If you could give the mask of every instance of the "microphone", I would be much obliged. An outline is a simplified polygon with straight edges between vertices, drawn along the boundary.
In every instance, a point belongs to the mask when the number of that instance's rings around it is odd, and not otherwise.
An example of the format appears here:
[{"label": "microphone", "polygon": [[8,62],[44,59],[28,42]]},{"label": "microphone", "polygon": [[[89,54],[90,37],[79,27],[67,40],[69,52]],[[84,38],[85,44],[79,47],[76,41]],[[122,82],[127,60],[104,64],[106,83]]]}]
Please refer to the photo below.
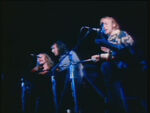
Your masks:
[{"label": "microphone", "polygon": [[91,30],[89,31],[94,31],[98,32],[102,30],[103,28],[103,24],[104,26],[103,22],[102,25],[101,23],[99,28],[94,28],[86,26],[81,27],[81,31],[84,29]]},{"label": "microphone", "polygon": [[92,28],[87,26],[83,26],[81,29],[81,32],[84,28],[85,29],[98,32],[100,31],[100,28]]},{"label": "microphone", "polygon": [[42,58],[40,56],[32,53],[31,52],[30,56],[38,58]]}]

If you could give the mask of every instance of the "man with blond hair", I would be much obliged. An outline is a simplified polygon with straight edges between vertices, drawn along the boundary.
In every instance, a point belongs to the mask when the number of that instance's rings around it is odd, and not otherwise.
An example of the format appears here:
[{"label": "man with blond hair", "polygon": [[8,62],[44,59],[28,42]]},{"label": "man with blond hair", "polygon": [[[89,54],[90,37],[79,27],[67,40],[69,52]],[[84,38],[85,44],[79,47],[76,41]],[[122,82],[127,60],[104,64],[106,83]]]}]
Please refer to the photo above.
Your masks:
[{"label": "man with blond hair", "polygon": [[100,61],[101,63],[101,73],[104,77],[104,82],[106,89],[106,98],[105,100],[110,107],[110,113],[123,113],[127,112],[127,105],[125,99],[123,95],[121,84],[121,79],[122,81],[123,76],[130,65],[129,63],[130,61],[133,57],[134,52],[133,48],[134,42],[133,38],[125,31],[122,31],[117,21],[112,17],[107,16],[100,19],[100,24],[103,24],[100,34],[101,34],[99,40],[98,37],[95,41],[101,48],[101,53],[96,55],[94,55],[90,58],[92,59],[96,62]]}]

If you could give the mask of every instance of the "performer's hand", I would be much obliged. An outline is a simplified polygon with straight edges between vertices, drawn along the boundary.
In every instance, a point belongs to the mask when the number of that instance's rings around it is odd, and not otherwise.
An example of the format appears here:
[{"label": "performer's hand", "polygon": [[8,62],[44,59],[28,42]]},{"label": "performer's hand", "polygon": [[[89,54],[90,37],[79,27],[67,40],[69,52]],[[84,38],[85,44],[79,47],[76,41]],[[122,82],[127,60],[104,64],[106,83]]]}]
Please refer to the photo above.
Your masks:
[{"label": "performer's hand", "polygon": [[40,69],[39,66],[37,66],[33,68],[31,72],[36,72]]},{"label": "performer's hand", "polygon": [[61,71],[58,67],[56,70],[56,71],[60,72]]},{"label": "performer's hand", "polygon": [[100,56],[98,55],[94,55],[92,56],[91,57],[92,61],[97,62],[100,60]]},{"label": "performer's hand", "polygon": [[109,53],[110,51],[110,49],[105,47],[101,47],[101,49],[104,53],[105,52]]},{"label": "performer's hand", "polygon": [[40,75],[44,75],[43,76],[47,74],[49,71],[44,71],[42,72],[37,73]]}]

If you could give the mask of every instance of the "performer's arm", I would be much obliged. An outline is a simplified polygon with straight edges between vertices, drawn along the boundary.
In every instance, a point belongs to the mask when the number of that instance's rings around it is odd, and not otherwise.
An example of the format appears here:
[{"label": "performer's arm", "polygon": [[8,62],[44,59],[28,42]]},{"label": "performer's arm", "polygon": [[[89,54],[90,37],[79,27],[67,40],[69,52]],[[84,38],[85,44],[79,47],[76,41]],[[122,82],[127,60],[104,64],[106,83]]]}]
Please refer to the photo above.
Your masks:
[{"label": "performer's arm", "polygon": [[[58,68],[60,72],[61,71],[68,69],[68,68],[70,64],[70,60],[69,56],[70,58],[69,54],[68,56],[65,56],[67,57],[63,59],[60,64]],[[71,59],[73,63],[79,62],[80,60],[76,53],[73,51],[70,52],[70,53],[72,59]]]},{"label": "performer's arm", "polygon": [[30,71],[33,72],[37,72],[40,68],[41,67],[37,66],[35,67]]},{"label": "performer's arm", "polygon": [[110,42],[104,38],[100,39],[96,39],[95,42],[97,44],[101,46],[104,46],[112,50],[117,51],[123,50],[125,48],[133,45],[134,41],[133,39],[127,32],[123,31],[121,35],[123,36],[117,36],[121,38],[119,38],[120,43],[114,44]]},{"label": "performer's arm", "polygon": [[109,60],[114,58],[109,54],[111,53],[103,53],[98,55],[94,55],[90,58],[95,62],[97,62],[101,60]]},{"label": "performer's arm", "polygon": [[112,50],[116,51],[120,51],[124,49],[125,48],[124,44],[113,44],[109,42],[105,39],[97,39],[95,40],[96,44],[99,44],[100,46],[104,46],[111,49]]},{"label": "performer's arm", "polygon": [[44,72],[39,72],[39,75],[45,75],[49,73],[49,71],[42,71]]}]

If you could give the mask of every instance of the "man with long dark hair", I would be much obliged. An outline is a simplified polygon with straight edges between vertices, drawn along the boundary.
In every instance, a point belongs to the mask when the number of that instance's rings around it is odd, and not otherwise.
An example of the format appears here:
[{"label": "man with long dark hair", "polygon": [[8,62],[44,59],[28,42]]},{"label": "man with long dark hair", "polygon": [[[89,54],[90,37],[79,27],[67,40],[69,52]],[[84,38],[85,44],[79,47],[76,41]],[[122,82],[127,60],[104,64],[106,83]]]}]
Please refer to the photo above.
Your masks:
[{"label": "man with long dark hair", "polygon": [[[80,84],[82,80],[83,76],[83,65],[80,63],[78,63],[80,60],[78,56],[75,51],[69,51],[66,45],[66,44],[61,41],[57,41],[51,46],[52,52],[54,55],[58,57],[59,63],[58,67],[57,67],[56,71],[59,72],[58,77],[59,80],[56,80],[59,81],[59,82],[56,83],[60,84],[60,80],[61,82],[64,75],[65,80],[63,89],[64,90],[59,92],[61,92],[60,97],[60,107],[59,105],[60,111],[61,113],[66,112],[67,109],[71,109],[71,110],[76,112],[74,113],[79,113],[79,94]],[[73,68],[71,68],[71,64],[73,64]],[[58,90],[60,89],[61,90],[62,86],[62,85],[59,86],[61,86]],[[63,73],[64,71],[65,73],[65,74]],[[72,74],[73,76],[73,77],[71,76]],[[75,108],[72,107],[75,106]]]}]

